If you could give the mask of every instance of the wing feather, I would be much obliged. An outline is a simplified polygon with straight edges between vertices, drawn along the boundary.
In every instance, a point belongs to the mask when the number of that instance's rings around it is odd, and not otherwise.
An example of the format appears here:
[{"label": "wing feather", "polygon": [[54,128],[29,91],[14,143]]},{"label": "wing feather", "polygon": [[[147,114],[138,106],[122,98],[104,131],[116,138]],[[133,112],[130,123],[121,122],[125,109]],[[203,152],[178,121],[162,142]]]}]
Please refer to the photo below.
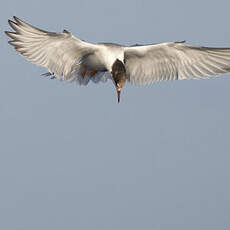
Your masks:
[{"label": "wing feather", "polygon": [[176,80],[195,78],[206,78],[230,72],[230,48],[213,48],[193,46],[184,44],[184,42],[177,42],[173,43],[166,43],[151,45],[125,47],[125,64],[127,73],[127,77],[130,82],[140,84],[149,84],[157,81]]},{"label": "wing feather", "polygon": [[[16,17],[14,17],[15,22],[10,20],[9,21],[10,26],[14,29],[14,32],[5,31],[9,37],[14,39],[8,43],[16,48],[15,49],[33,63],[47,68],[49,72],[53,73],[57,78],[67,80],[71,76],[73,79],[73,73],[78,74],[76,70],[80,69],[78,67],[77,61],[81,59],[85,56],[95,52],[98,48],[98,46],[90,43],[85,42],[75,37],[65,30],[61,33],[50,32],[43,30],[37,28],[23,21]],[[87,82],[87,78],[83,81]]]}]

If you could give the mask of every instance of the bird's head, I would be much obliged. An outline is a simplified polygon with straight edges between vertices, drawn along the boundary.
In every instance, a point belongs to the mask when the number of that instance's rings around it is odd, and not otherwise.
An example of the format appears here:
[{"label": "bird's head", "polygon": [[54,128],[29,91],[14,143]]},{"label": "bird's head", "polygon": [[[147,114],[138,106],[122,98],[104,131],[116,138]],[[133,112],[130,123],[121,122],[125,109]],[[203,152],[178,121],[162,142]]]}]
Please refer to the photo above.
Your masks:
[{"label": "bird's head", "polygon": [[117,59],[116,60],[113,64],[112,67],[111,75],[112,73],[112,79],[116,88],[117,92],[118,100],[118,104],[120,100],[120,93],[121,89],[124,85],[126,81],[126,70],[124,65],[123,62]]}]

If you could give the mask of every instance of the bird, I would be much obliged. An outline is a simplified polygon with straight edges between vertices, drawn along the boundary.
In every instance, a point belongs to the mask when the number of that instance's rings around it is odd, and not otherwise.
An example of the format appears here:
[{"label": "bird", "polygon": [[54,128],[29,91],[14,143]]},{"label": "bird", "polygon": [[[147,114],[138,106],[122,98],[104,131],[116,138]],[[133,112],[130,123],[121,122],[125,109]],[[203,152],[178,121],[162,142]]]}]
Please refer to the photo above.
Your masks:
[{"label": "bird", "polygon": [[142,85],[150,84],[159,81],[193,79],[205,79],[222,74],[230,73],[230,48],[219,48],[188,45],[185,41],[175,42],[168,42],[156,44],[148,44],[127,46],[114,43],[90,43],[73,36],[69,31],[65,30],[59,33],[46,31],[33,26],[13,15],[13,20],[8,20],[9,24],[14,31],[5,31],[6,35],[13,39],[7,42],[11,45],[22,55],[31,62],[35,64],[46,68],[49,72],[42,75],[70,82],[76,82],[80,85],[87,85],[89,81],[96,83],[101,82],[105,82],[110,78],[116,88],[118,104],[120,101],[120,96],[121,90],[126,82]]}]

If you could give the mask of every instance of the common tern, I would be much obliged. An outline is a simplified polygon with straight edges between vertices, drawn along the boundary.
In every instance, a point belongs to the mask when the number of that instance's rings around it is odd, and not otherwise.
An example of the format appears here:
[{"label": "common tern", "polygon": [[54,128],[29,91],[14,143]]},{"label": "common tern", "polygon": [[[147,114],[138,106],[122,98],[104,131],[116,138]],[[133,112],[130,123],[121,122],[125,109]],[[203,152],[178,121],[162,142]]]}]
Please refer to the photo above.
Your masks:
[{"label": "common tern", "polygon": [[108,79],[111,79],[116,87],[118,102],[120,101],[120,92],[126,81],[138,84],[149,84],[158,81],[206,78],[230,72],[230,48],[210,48],[206,47],[189,45],[184,42],[171,42],[158,44],[125,46],[113,43],[101,43],[93,44],[79,39],[66,30],[60,33],[50,32],[37,28],[25,22],[14,16],[14,21],[9,20],[9,24],[15,32],[4,32],[14,40],[8,41],[10,45],[14,46],[17,51],[33,63],[47,68],[48,72],[44,75],[71,82],[75,81],[81,85],[87,85],[90,80],[96,83],[101,81],[104,82]]}]

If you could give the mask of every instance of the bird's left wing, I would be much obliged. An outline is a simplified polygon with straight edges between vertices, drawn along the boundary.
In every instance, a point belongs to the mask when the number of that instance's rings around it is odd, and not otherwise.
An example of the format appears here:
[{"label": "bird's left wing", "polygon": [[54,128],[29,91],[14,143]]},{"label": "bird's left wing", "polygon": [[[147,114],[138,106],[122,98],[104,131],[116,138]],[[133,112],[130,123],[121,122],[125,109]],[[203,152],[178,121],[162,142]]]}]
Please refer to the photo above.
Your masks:
[{"label": "bird's left wing", "polygon": [[95,52],[99,47],[93,44],[85,42],[75,37],[65,30],[61,33],[48,32],[37,28],[23,21],[16,17],[14,17],[15,22],[10,20],[9,21],[10,26],[16,31],[14,32],[10,32],[6,31],[6,34],[14,40],[8,42],[15,47],[15,49],[33,63],[47,68],[49,72],[54,74],[57,78],[67,80],[70,78],[74,79],[73,74],[77,74],[78,66],[78,60],[82,59],[86,56],[90,54]]},{"label": "bird's left wing", "polygon": [[127,77],[130,82],[140,84],[149,84],[157,81],[189,79],[194,78],[204,78],[230,72],[230,48],[212,48],[193,46],[184,44],[184,42],[166,43],[152,45],[125,47],[125,53],[124,57]]}]

